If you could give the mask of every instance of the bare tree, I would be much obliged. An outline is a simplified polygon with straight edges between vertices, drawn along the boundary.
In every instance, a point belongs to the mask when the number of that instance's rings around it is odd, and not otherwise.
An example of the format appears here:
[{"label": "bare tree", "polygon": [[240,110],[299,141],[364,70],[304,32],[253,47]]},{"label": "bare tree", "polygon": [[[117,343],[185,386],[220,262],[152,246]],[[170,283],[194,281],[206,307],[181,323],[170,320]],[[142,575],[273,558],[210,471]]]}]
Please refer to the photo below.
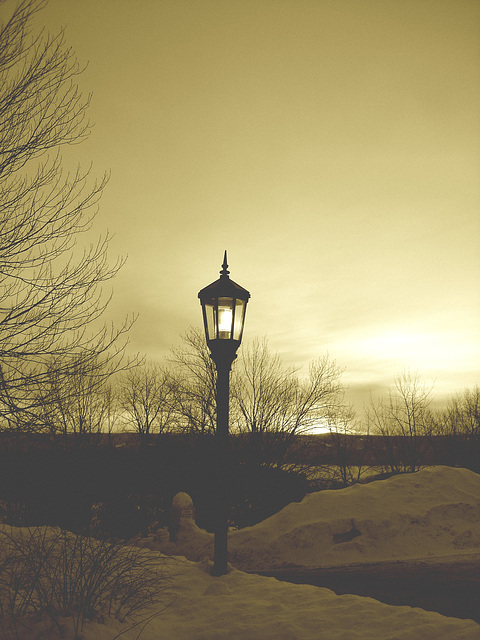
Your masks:
[{"label": "bare tree", "polygon": [[367,429],[370,435],[382,436],[377,441],[376,454],[380,457],[382,464],[386,470],[392,473],[411,472],[417,471],[424,463],[425,454],[431,445],[431,437],[435,429],[432,414],[429,408],[432,389],[422,383],[417,373],[405,372],[395,378],[393,387],[389,389],[388,400],[372,401],[366,413]]},{"label": "bare tree", "polygon": [[0,364],[0,413],[9,425],[17,421],[19,413],[36,409],[32,393],[49,373],[52,358],[64,364],[66,374],[75,357],[87,362],[102,355],[111,362],[119,350],[117,339],[128,327],[127,323],[117,330],[105,327],[90,331],[109,303],[102,296],[101,285],[111,279],[121,266],[121,260],[109,267],[106,255],[108,236],[81,252],[75,248],[79,234],[90,229],[105,179],[88,187],[88,172],[63,173],[59,151],[63,147],[77,143],[87,136],[89,129],[86,114],[89,98],[83,99],[75,81],[81,70],[71,50],[65,44],[63,31],[55,36],[32,33],[32,18],[45,4],[43,0],[21,0],[0,26]]},{"label": "bare tree", "polygon": [[90,436],[104,432],[110,433],[118,419],[117,401],[112,385],[109,381],[110,372],[102,366],[94,369],[92,360],[86,363],[81,357],[73,361],[68,368],[68,376],[64,374],[64,368],[53,359],[38,388],[36,402],[35,421],[31,423],[31,428],[36,432],[47,433],[54,437],[62,435],[67,443],[70,436],[77,436],[74,441],[88,442]]},{"label": "bare tree", "polygon": [[438,434],[442,436],[441,440],[446,446],[446,452],[448,463],[466,466],[476,471],[480,469],[480,387],[476,386],[471,389],[466,389],[451,399],[444,411],[440,412],[437,418]]},{"label": "bare tree", "polygon": [[105,406],[104,416],[102,426],[102,431],[108,433],[108,444],[111,444],[111,437],[113,432],[117,431],[120,425],[121,413],[120,409],[118,391],[116,385],[109,380],[103,390]]},{"label": "bare tree", "polygon": [[216,371],[215,364],[209,355],[204,335],[197,329],[191,328],[183,339],[184,345],[180,348],[173,349],[170,361],[173,366],[172,373],[174,380],[175,406],[179,428],[187,433],[204,435],[215,433],[216,427]]},{"label": "bare tree", "polygon": [[[278,356],[270,353],[267,342],[256,340],[249,346],[243,346],[233,367],[230,389],[230,428],[233,434],[243,434],[243,441],[247,443],[247,454],[250,460],[273,466],[285,466],[289,464],[288,453],[297,436],[310,432],[336,412],[342,399],[339,368],[326,357],[311,363],[308,378],[300,379],[295,369],[285,367]],[[184,337],[184,346],[173,351],[172,361],[175,380],[175,405],[180,421],[187,432],[203,434],[214,433],[216,417],[216,372],[214,363],[209,356],[205,340],[200,331],[193,329]]]},{"label": "bare tree", "polygon": [[330,434],[329,443],[332,448],[337,475],[342,485],[347,486],[355,483],[359,481],[365,469],[365,464],[368,438],[362,432],[361,427],[356,419],[356,415],[353,407],[345,404],[341,404],[337,412],[333,414],[329,420],[329,430]]},{"label": "bare tree", "polygon": [[285,466],[288,462],[287,454],[291,446],[298,436],[310,433],[321,424],[327,423],[329,417],[336,413],[342,398],[339,370],[334,362],[325,357],[311,363],[308,378],[304,379],[299,378],[295,369],[284,367],[278,355],[271,355],[267,342],[256,340],[251,347],[244,347],[233,377],[233,403],[238,407],[236,428],[241,432],[249,434],[252,455],[260,461],[275,466]]},{"label": "bare tree", "polygon": [[173,429],[174,409],[174,386],[172,377],[167,370],[155,364],[146,364],[136,368],[132,368],[123,375],[119,385],[120,404],[123,412],[123,425],[144,436],[156,433],[164,433]]}]

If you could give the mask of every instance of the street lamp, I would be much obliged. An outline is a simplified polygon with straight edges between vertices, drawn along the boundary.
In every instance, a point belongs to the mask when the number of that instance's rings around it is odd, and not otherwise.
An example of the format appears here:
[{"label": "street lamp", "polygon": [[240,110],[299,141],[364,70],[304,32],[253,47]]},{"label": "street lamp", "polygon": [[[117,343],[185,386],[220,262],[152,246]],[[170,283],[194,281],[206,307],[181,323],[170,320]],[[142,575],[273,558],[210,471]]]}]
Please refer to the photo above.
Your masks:
[{"label": "street lamp", "polygon": [[200,291],[198,295],[201,304],[207,345],[217,370],[216,394],[217,410],[216,441],[217,445],[217,470],[220,476],[216,479],[217,509],[214,535],[214,564],[213,575],[223,575],[227,573],[228,497],[226,483],[226,474],[228,462],[229,442],[229,380],[231,367],[242,339],[246,308],[250,293],[229,278],[227,259],[227,252],[225,251],[220,278]]}]

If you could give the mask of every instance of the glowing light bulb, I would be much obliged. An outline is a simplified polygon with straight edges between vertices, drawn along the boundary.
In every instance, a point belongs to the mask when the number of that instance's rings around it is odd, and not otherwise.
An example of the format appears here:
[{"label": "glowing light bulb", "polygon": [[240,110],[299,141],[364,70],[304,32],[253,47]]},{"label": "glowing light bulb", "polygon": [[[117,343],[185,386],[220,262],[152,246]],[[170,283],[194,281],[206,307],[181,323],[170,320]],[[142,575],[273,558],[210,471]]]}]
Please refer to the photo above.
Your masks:
[{"label": "glowing light bulb", "polygon": [[219,307],[219,328],[220,338],[229,338],[231,333],[232,325],[232,308]]}]

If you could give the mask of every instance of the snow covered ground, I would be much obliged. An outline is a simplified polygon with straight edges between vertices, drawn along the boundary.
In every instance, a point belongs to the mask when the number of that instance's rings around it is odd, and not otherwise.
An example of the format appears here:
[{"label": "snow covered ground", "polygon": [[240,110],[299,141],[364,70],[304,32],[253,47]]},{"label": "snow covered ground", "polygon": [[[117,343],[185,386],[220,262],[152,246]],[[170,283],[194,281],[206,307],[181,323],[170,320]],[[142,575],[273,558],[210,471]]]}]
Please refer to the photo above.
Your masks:
[{"label": "snow covered ground", "polygon": [[[179,556],[171,562],[172,585],[167,597],[168,607],[145,613],[151,617],[145,624],[125,632],[127,625],[108,619],[102,623],[87,623],[81,636],[83,640],[112,640],[121,633],[122,640],[134,640],[142,629],[140,640],[338,640],[480,640],[480,625],[473,621],[451,618],[414,608],[389,606],[372,599],[351,595],[338,596],[328,589],[280,582],[275,579],[245,573],[238,568],[256,570],[291,565],[298,567],[331,566],[396,558],[429,558],[429,563],[449,555],[452,561],[480,553],[480,476],[467,470],[438,467],[412,474],[335,491],[325,491],[307,496],[302,502],[293,504],[258,525],[234,532],[230,536],[231,563],[235,566],[225,577],[211,577],[209,556],[213,537],[188,521],[179,533],[177,544],[169,543],[161,535],[143,540],[142,545],[160,558],[160,551]],[[42,635],[48,640],[56,636]]]},{"label": "snow covered ground", "polygon": [[[276,514],[256,525],[232,532],[229,537],[229,560],[237,568],[250,571],[272,570],[287,567],[307,568],[332,566],[397,559],[430,558],[478,553],[480,558],[480,475],[468,470],[439,466],[429,468],[414,474],[399,475],[386,480],[354,485],[341,490],[328,490],[307,495],[300,503],[292,503]],[[192,560],[200,560],[211,554],[214,536],[187,522],[174,544],[165,542],[161,535],[141,541],[144,546],[170,554],[182,555]]]},{"label": "snow covered ground", "polygon": [[[472,621],[445,617],[438,614],[408,607],[396,607],[383,604],[373,599],[350,595],[338,596],[331,590],[307,585],[296,585],[235,570],[220,578],[214,578],[209,575],[210,568],[207,563],[195,563],[182,559],[174,570],[176,574],[172,596],[173,604],[146,625],[139,640],[158,640],[163,638],[171,640],[480,640],[480,626]],[[106,625],[90,624],[84,629],[83,640],[110,640],[125,626],[110,622]],[[138,628],[120,637],[126,640],[135,640]]]}]

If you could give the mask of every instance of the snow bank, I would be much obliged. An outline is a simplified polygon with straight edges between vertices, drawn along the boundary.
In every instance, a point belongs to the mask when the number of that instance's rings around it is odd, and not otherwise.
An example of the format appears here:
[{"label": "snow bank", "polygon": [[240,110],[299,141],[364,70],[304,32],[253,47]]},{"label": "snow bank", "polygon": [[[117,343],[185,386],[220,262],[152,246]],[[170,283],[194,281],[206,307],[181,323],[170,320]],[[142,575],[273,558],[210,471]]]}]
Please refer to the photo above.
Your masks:
[{"label": "snow bank", "polygon": [[[295,585],[234,570],[225,576],[213,578],[210,574],[211,568],[208,563],[194,563],[180,557],[174,571],[171,605],[149,621],[141,634],[141,640],[157,640],[162,637],[178,640],[316,640],[320,638],[331,640],[479,640],[480,626],[472,621],[452,618],[410,607],[397,607],[386,605],[369,598],[349,595],[337,596],[331,590],[305,585]],[[109,640],[128,627],[108,620],[105,624],[87,624],[82,635],[82,640]],[[134,640],[139,632],[140,626],[121,636],[125,640]]]},{"label": "snow bank", "polygon": [[[364,485],[356,485],[337,491],[329,490],[308,495],[299,503],[292,503],[277,514],[257,525],[237,532],[231,538],[231,563],[243,566],[258,559],[265,569],[287,564],[309,567],[345,564],[394,559],[421,558],[456,554],[462,552],[480,552],[480,476],[468,470],[445,467],[434,467],[412,474],[398,476]],[[255,549],[255,558],[249,552]]]},{"label": "snow bank", "polygon": [[[161,638],[179,640],[320,640],[468,640],[480,640],[480,626],[473,621],[446,617],[439,614],[405,606],[397,607],[384,604],[370,598],[350,595],[338,596],[329,589],[280,582],[275,579],[248,574],[233,569],[225,576],[212,578],[210,562],[194,563],[181,557],[172,559],[171,572],[171,587],[163,599],[166,604],[146,610],[135,626],[131,621],[122,623],[110,617],[101,622],[86,622],[79,636],[81,640],[113,640],[120,637],[125,640],[157,640]],[[30,620],[24,619],[21,628],[21,640],[59,640],[58,631],[37,618]],[[74,627],[71,619],[61,618],[59,622],[63,631],[62,640],[74,640]],[[162,563],[162,554],[153,552]]]},{"label": "snow bank", "polygon": [[[287,566],[312,568],[396,559],[414,559],[480,552],[480,475],[468,470],[440,466],[426,469],[414,474],[402,475],[364,485],[359,484],[340,490],[328,490],[307,495],[301,502],[288,505],[283,510],[257,525],[233,532],[229,535],[229,560],[235,567],[247,570],[271,570]],[[146,539],[141,543],[149,548],[184,555],[194,561],[212,555],[212,536],[192,524],[180,533],[176,545],[162,543],[160,539]]]}]

